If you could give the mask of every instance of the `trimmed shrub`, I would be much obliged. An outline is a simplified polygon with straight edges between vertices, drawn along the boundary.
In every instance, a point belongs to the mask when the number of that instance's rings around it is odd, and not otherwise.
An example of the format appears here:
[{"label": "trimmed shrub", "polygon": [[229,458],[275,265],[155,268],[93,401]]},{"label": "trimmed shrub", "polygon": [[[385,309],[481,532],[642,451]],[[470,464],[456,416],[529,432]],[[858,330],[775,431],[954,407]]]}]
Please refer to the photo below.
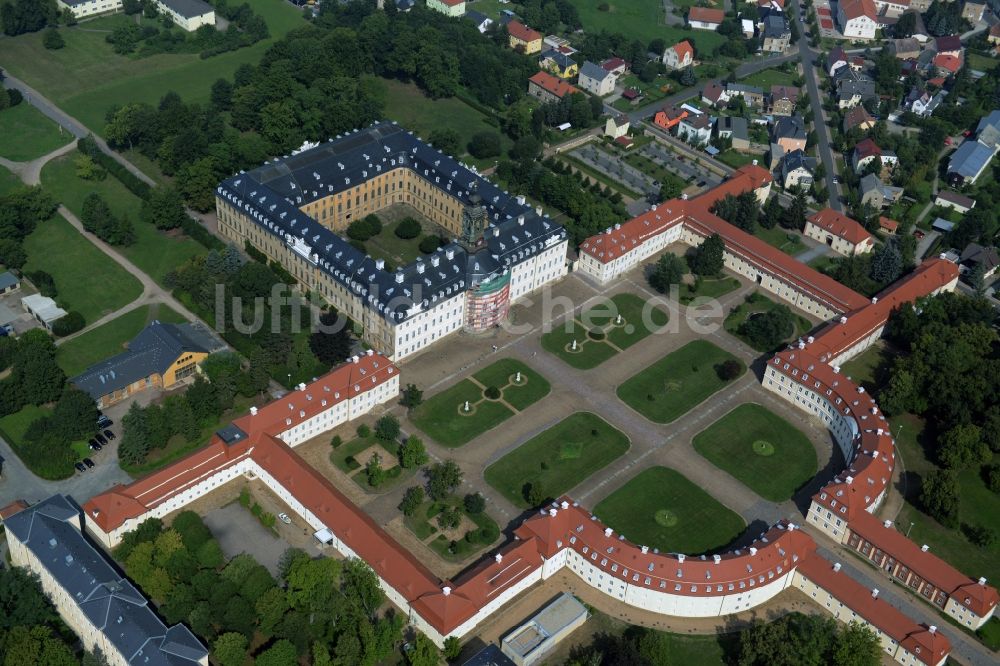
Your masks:
[{"label": "trimmed shrub", "polygon": [[85,321],[82,315],[76,311],[71,311],[57,320],[52,325],[52,330],[53,334],[59,337],[70,335],[84,328]]},{"label": "trimmed shrub", "polygon": [[484,394],[487,398],[495,400],[501,398],[501,392],[496,386],[490,386],[485,389]]},{"label": "trimmed shrub", "polygon": [[416,238],[421,233],[422,229],[420,223],[413,218],[407,217],[402,220],[396,228],[394,233],[398,238],[406,240]]}]

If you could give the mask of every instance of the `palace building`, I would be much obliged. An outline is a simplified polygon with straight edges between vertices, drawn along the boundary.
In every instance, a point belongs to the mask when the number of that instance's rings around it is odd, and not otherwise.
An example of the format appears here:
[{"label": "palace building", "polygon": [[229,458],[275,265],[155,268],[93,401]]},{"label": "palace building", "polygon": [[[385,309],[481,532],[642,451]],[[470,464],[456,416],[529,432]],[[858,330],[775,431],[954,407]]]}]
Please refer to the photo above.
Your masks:
[{"label": "palace building", "polygon": [[[364,327],[364,341],[396,361],[413,354],[443,337],[459,330],[484,331],[502,322],[512,302],[567,274],[567,235],[563,227],[524,202],[524,198],[504,192],[477,173],[392,123],[381,122],[279,159],[221,182],[216,197],[220,233],[241,246],[248,243],[281,265],[307,288]],[[362,253],[340,235],[350,223],[394,204],[407,204],[455,239],[432,253],[389,273],[384,262]]]}]

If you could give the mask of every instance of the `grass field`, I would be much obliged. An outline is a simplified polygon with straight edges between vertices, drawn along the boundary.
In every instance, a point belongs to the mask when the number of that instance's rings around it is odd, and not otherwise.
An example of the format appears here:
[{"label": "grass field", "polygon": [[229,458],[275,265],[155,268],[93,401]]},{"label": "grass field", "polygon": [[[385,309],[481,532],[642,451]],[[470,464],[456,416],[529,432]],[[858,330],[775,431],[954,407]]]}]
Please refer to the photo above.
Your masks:
[{"label": "grass field", "polygon": [[752,163],[754,156],[750,154],[742,153],[732,149],[729,149],[716,156],[716,159],[725,164],[734,168],[738,168]]},{"label": "grass field", "polygon": [[4,39],[2,66],[13,75],[22,79],[98,134],[103,134],[105,112],[111,105],[133,102],[147,102],[155,105],[167,91],[176,91],[186,102],[203,102],[208,99],[211,84],[220,77],[231,78],[238,66],[245,63],[256,64],[272,43],[295,27],[306,24],[300,12],[290,4],[279,0],[246,0],[268,23],[272,38],[256,45],[203,60],[196,54],[161,54],[143,58],[117,55],[105,41],[106,32],[90,32],[95,29],[110,30],[116,22],[127,19],[123,16],[108,17],[60,30],[67,45],[58,51],[46,50],[42,44],[42,31]]},{"label": "grass field", "polygon": [[[645,44],[654,39],[663,38],[668,45],[687,39],[693,42],[702,57],[711,55],[712,51],[726,41],[724,37],[712,31],[696,30],[689,31],[665,24],[663,4],[661,0],[616,0],[609,2],[602,0],[569,0],[577,8],[585,31],[589,33],[596,33],[603,30],[614,33],[621,33],[633,39],[638,39]],[[608,5],[608,11],[599,11],[601,5]]]},{"label": "grass field", "polygon": [[797,255],[808,248],[802,240],[800,235],[794,232],[776,226],[770,229],[765,229],[762,227],[758,227],[754,235],[787,254],[792,255]]},{"label": "grass field", "polygon": [[[153,227],[139,221],[141,200],[124,187],[118,180],[110,176],[101,181],[87,181],[76,176],[74,162],[79,153],[75,151],[48,163],[42,170],[42,184],[55,197],[79,217],[85,197],[92,192],[101,193],[116,216],[127,215],[133,222],[137,239],[133,245],[119,249],[125,256],[156,281],[162,283],[165,275],[193,256],[203,253],[205,248],[188,237],[162,233]],[[102,259],[103,262],[111,263],[109,259]]]},{"label": "grass field", "polygon": [[15,161],[29,161],[45,155],[70,142],[74,138],[68,133],[60,131],[60,127],[50,120],[29,103],[23,102],[17,106],[0,111],[0,156]]},{"label": "grass field", "polygon": [[[753,344],[750,339],[740,334],[739,329],[751,315],[770,311],[777,307],[778,303],[758,292],[754,292],[748,296],[745,301],[731,311],[724,321],[724,329],[733,336],[738,338],[749,346],[761,352],[772,351],[769,349],[763,349]],[[813,326],[809,320],[793,311],[792,315],[794,323],[785,341],[799,337],[808,332]]]},{"label": "grass field", "polygon": [[69,377],[79,374],[89,366],[124,350],[125,344],[138,334],[147,324],[154,320],[170,323],[184,323],[186,319],[164,304],[142,305],[118,317],[59,346],[57,354],[57,362]]},{"label": "grass field", "polygon": [[0,197],[23,185],[22,181],[14,174],[0,165]]},{"label": "grass field", "polygon": [[485,480],[517,506],[528,508],[523,489],[526,484],[538,484],[544,497],[556,497],[570,490],[625,453],[629,447],[629,440],[625,435],[594,414],[587,412],[577,412],[516,448],[484,471]]},{"label": "grass field", "polygon": [[[502,359],[479,371],[473,376],[476,381],[465,379],[428,399],[410,413],[409,419],[426,434],[443,446],[452,447],[462,446],[481,434],[497,426],[515,413],[507,404],[515,410],[523,410],[549,393],[550,385],[543,377],[524,364],[512,359]],[[484,398],[484,389],[492,385],[501,390],[501,401]],[[518,372],[522,373],[521,385],[515,384],[512,377]],[[471,408],[465,413],[464,406],[467,400]]]},{"label": "grass field", "polygon": [[737,289],[740,287],[740,283],[737,279],[728,277],[722,278],[699,278],[695,284],[688,285],[687,288],[681,288],[679,297],[679,301],[684,305],[688,305],[697,298],[709,298],[716,299]]},{"label": "grass field", "polygon": [[59,214],[39,224],[23,243],[29,259],[23,272],[44,271],[52,275],[58,292],[57,301],[66,309],[80,312],[88,324],[130,302],[142,293],[141,284],[116,263],[108,258],[81,235]]},{"label": "grass field", "polygon": [[739,82],[744,84],[761,87],[766,91],[770,90],[771,86],[778,85],[792,86],[795,78],[794,74],[788,73],[776,68],[760,70]]},{"label": "grass field", "polygon": [[594,514],[603,522],[631,542],[668,552],[699,554],[720,550],[739,536],[745,526],[741,517],[724,506],[677,471],[659,465],[644,470],[594,507]]},{"label": "grass field", "polygon": [[[924,420],[912,415],[899,415],[889,420],[896,438],[897,452],[907,473],[906,501],[896,520],[896,528],[906,532],[909,528],[909,538],[917,543],[929,545],[932,552],[974,579],[983,576],[990,580],[1000,580],[1000,542],[985,549],[974,545],[957,529],[947,528],[917,508],[914,504],[919,496],[919,478],[936,467],[927,455],[933,444],[933,436],[926,433]],[[984,526],[1000,534],[1000,496],[990,491],[977,468],[959,471],[960,504],[959,517],[960,523]],[[993,463],[1000,462],[1000,456],[994,454]]]},{"label": "grass field", "polygon": [[884,342],[880,342],[842,365],[841,369],[842,373],[863,386],[870,392],[875,392],[888,379],[887,374],[888,366],[896,354],[888,348]]},{"label": "grass field", "polygon": [[[381,232],[377,235],[364,242],[367,253],[375,259],[383,259],[393,267],[405,266],[423,254],[418,250],[422,235],[412,239],[401,239],[394,233],[402,219],[384,225]],[[392,270],[387,266],[386,270]]]},{"label": "grass field", "polygon": [[776,502],[788,500],[799,487],[813,477],[817,470],[817,459],[815,451],[808,438],[790,423],[759,405],[750,403],[738,406],[693,438],[693,444],[696,451],[719,468],[731,475],[765,499]]},{"label": "grass field", "polygon": [[[591,369],[601,364],[619,352],[635,344],[665,325],[669,318],[665,311],[657,307],[647,307],[647,301],[632,293],[621,293],[604,300],[582,312],[578,317],[563,323],[543,335],[541,341],[543,348],[559,357],[573,367],[580,369]],[[573,351],[572,345],[575,340],[577,344],[577,351]]]},{"label": "grass field", "polygon": [[[0,433],[16,453],[28,428],[37,419],[51,415],[53,410],[49,407],[27,405],[17,412],[0,418]],[[74,441],[69,444],[75,453],[77,458],[81,459],[90,455],[88,444],[84,441]],[[73,475],[74,470],[70,467],[63,478]],[[36,475],[39,470],[31,469]]]},{"label": "grass field", "polygon": [[[486,131],[502,135],[498,127],[491,125],[483,114],[456,98],[449,98],[434,100],[429,98],[413,84],[389,79],[382,79],[386,94],[385,114],[388,119],[397,121],[407,129],[426,139],[433,130],[443,128],[442,122],[446,118],[446,126],[458,133],[461,138],[460,156],[466,154],[466,145],[475,134]],[[503,134],[501,145],[504,152],[510,147],[511,141]],[[491,167],[494,160],[487,160]]]},{"label": "grass field", "polygon": [[[619,386],[617,394],[620,399],[648,419],[656,423],[668,423],[672,422],[725,386],[726,382],[718,377],[715,366],[727,360],[737,360],[734,356],[706,340],[694,340],[641,371]],[[744,373],[746,368],[740,363]]]},{"label": "grass field", "polygon": [[966,54],[966,64],[972,69],[984,72],[988,72],[1000,65],[1000,60],[969,51]]}]

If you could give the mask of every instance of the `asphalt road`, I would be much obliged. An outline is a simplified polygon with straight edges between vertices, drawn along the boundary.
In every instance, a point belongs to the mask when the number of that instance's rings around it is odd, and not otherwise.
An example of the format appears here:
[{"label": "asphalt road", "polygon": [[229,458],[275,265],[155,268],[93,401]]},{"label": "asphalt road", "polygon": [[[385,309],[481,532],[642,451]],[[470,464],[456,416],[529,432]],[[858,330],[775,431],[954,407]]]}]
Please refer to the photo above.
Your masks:
[{"label": "asphalt road", "polygon": [[[813,63],[818,54],[810,48],[808,39],[803,33],[796,44],[798,51],[798,56],[802,64],[806,86],[810,99],[814,125],[818,142],[818,151],[826,172],[825,179],[829,197],[828,205],[835,210],[843,212],[840,186],[834,182],[834,178],[837,173],[834,154],[830,145],[830,134],[824,118],[822,104],[824,99],[821,95],[817,79],[817,73]],[[792,0],[793,10],[791,15],[798,16],[801,11],[798,0]]]}]

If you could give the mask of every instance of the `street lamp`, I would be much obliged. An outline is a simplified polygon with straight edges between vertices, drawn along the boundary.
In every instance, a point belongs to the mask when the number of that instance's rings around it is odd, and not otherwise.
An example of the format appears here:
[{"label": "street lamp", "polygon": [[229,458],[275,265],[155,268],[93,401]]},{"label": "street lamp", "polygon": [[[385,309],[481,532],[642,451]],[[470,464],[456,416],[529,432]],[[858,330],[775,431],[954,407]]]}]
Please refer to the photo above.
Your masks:
[{"label": "street lamp", "polygon": [[909,535],[910,531],[914,525],[914,523],[915,522],[911,521],[908,528],[906,533],[906,537],[909,538]]}]

